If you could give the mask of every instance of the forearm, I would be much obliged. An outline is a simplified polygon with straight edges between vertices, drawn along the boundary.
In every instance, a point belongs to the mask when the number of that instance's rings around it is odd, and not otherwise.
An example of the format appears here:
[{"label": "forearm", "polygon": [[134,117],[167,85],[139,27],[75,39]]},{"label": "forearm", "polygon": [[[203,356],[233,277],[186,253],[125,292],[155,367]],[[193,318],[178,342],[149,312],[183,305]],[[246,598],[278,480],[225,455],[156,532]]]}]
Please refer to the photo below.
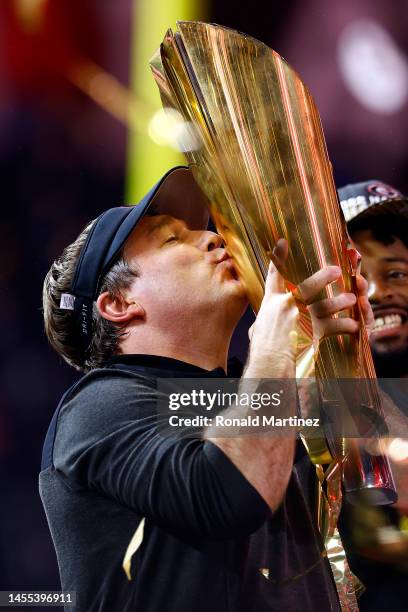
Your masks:
[{"label": "forearm", "polygon": [[258,435],[249,437],[245,436],[240,438],[208,438],[224,452],[230,460],[259,493],[273,512],[277,509],[283,498],[288,484],[293,464],[294,450],[294,440],[289,438],[282,438]]},{"label": "forearm", "polygon": [[[205,432],[204,436],[221,449],[264,499],[272,511],[276,510],[283,498],[290,478],[293,464],[295,445],[295,436],[290,431],[278,436],[275,432],[261,432],[249,435],[238,428],[234,432],[234,428],[229,427],[227,435],[223,436],[219,428],[210,426]],[[248,368],[241,382],[240,392],[255,392],[260,378],[258,371],[254,372]],[[254,414],[251,408],[234,405],[226,411],[225,416],[240,419],[250,416]],[[293,406],[286,406],[292,414],[296,414],[296,397],[293,392],[290,402]]]},{"label": "forearm", "polygon": [[[285,411],[292,415],[296,415],[296,395],[294,381],[295,377],[296,329],[299,314],[293,295],[286,292],[284,279],[271,262],[265,284],[265,294],[255,322],[252,329],[248,363],[240,383],[240,392],[255,393],[262,384],[263,390],[268,380],[279,379],[293,393],[284,393]],[[204,437],[212,441],[229,459],[260,495],[272,511],[275,511],[282,501],[290,478],[294,458],[295,438],[295,430],[282,432],[279,436],[273,431],[264,429],[253,435],[243,434],[239,429],[234,432],[230,427],[224,436],[219,428],[212,427],[205,431]],[[228,410],[228,416],[242,418],[253,415],[253,409],[235,405]],[[273,413],[273,408],[269,405],[270,417]]]}]

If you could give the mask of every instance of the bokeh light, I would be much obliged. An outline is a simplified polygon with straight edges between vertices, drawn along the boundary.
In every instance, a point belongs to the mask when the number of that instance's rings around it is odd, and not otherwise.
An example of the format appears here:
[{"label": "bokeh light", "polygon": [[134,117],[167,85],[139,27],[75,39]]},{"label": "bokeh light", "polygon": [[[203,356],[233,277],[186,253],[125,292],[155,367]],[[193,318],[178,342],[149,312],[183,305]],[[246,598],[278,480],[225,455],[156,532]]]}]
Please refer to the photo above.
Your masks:
[{"label": "bokeh light", "polygon": [[370,18],[366,18],[353,21],[345,27],[341,33],[338,41],[337,52],[340,71],[346,85],[357,100],[366,108],[375,113],[388,115],[400,111],[406,103],[408,98],[408,61],[391,36],[381,24]]}]

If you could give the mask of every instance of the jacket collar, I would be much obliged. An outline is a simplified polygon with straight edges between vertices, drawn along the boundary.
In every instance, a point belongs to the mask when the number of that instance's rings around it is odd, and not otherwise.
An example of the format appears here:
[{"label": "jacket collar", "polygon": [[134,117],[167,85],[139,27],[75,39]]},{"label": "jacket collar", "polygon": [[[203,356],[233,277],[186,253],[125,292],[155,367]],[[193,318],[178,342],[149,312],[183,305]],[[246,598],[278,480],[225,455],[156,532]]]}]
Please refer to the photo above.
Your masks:
[{"label": "jacket collar", "polygon": [[127,369],[130,367],[138,371],[158,377],[182,378],[209,377],[223,378],[228,377],[241,377],[243,367],[240,361],[235,357],[228,360],[227,369],[227,374],[221,366],[213,370],[206,370],[195,365],[171,358],[153,355],[135,354],[127,354],[125,355],[117,355],[113,357],[107,362],[106,367],[110,368]]}]

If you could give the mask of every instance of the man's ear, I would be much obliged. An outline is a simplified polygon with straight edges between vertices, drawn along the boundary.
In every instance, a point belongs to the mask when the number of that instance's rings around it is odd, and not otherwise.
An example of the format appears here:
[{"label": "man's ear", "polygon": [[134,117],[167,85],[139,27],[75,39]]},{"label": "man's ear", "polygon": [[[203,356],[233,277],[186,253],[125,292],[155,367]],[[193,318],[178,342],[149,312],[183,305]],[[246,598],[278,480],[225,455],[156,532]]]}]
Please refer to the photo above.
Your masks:
[{"label": "man's ear", "polygon": [[115,323],[124,323],[135,318],[145,318],[145,311],[139,302],[127,300],[122,295],[114,296],[107,292],[103,292],[97,299],[96,304],[99,312],[102,317]]}]

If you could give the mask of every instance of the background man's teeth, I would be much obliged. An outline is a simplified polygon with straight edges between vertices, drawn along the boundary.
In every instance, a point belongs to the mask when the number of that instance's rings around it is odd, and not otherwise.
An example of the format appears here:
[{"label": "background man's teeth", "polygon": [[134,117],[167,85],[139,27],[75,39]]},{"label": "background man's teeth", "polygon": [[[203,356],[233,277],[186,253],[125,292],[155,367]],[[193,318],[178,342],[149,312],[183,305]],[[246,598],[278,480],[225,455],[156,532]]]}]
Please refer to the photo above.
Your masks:
[{"label": "background man's teeth", "polygon": [[375,319],[375,323],[374,328],[375,330],[386,329],[399,326],[402,322],[402,317],[398,314],[394,314],[390,315],[386,315],[383,319],[383,317],[379,317]]}]

